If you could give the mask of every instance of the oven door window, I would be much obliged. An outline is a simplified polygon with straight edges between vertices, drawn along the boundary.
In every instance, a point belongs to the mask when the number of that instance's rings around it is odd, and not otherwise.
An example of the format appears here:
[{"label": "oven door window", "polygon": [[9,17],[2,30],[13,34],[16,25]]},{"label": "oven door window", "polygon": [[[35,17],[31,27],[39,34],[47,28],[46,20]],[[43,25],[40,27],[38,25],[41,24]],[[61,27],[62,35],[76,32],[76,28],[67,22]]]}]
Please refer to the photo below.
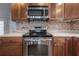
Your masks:
[{"label": "oven door window", "polygon": [[48,56],[48,46],[43,44],[34,44],[32,45],[28,45],[28,55],[31,56]]}]

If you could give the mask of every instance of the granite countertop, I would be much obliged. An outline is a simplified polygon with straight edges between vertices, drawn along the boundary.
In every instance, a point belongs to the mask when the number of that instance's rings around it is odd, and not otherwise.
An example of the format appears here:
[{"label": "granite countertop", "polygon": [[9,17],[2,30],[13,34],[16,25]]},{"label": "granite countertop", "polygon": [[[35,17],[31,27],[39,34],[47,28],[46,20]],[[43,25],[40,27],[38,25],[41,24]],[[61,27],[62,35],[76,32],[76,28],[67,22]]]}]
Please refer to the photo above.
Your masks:
[{"label": "granite countertop", "polygon": [[[50,33],[54,36],[65,37],[79,37],[79,34],[75,33]],[[6,36],[17,36],[22,37],[24,33],[11,33],[7,34],[1,35],[0,36],[8,37]]]},{"label": "granite countertop", "polygon": [[79,37],[79,34],[75,33],[53,33],[53,36],[59,36],[62,37],[60,36],[65,37]]},{"label": "granite countertop", "polygon": [[0,36],[4,37],[3,36],[5,37],[12,36],[10,37],[15,36],[23,37],[21,36],[25,33],[10,33],[8,34],[0,35]]}]

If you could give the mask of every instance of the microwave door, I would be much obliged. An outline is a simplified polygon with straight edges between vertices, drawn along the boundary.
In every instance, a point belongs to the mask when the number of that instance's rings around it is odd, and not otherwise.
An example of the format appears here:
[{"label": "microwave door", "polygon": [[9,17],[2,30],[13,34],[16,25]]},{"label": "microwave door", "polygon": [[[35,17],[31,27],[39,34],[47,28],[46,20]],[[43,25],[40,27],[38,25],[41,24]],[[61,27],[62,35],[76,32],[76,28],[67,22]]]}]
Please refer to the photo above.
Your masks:
[{"label": "microwave door", "polygon": [[43,16],[43,10],[28,10],[28,16]]}]

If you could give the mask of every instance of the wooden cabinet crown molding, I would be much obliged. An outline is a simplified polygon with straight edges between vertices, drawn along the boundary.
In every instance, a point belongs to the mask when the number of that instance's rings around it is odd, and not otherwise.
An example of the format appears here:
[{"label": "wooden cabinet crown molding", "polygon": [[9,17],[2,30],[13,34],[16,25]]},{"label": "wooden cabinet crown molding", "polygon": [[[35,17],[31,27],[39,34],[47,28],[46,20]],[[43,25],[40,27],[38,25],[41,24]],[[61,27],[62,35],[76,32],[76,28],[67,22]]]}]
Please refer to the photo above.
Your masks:
[{"label": "wooden cabinet crown molding", "polygon": [[50,4],[48,3],[29,3],[28,6],[48,6]]}]

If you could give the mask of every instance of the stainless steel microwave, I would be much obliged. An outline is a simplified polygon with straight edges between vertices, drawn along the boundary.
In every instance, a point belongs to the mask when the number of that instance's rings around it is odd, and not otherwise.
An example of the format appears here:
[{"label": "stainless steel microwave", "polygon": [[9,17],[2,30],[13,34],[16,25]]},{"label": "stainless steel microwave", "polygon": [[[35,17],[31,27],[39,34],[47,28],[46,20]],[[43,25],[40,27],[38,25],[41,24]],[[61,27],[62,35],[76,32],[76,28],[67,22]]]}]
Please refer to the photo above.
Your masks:
[{"label": "stainless steel microwave", "polygon": [[29,6],[28,11],[28,18],[48,18],[48,6]]}]

